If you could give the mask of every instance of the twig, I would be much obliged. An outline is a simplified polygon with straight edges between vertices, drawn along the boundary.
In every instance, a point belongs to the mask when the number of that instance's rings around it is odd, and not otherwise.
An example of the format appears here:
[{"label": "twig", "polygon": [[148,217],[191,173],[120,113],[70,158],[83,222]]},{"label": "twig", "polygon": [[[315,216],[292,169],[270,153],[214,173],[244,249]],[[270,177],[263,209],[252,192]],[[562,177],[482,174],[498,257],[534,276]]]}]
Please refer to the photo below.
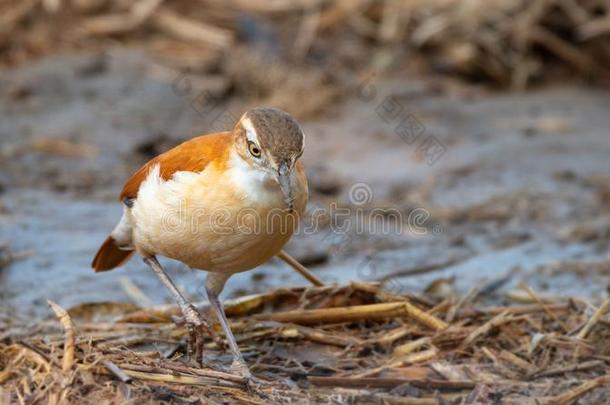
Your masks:
[{"label": "twig", "polygon": [[578,48],[567,42],[562,39],[554,33],[540,26],[532,27],[532,39],[540,44],[544,46],[560,58],[569,63],[579,70],[585,73],[597,72],[599,73],[608,74],[605,70],[596,64],[587,53],[583,52]]},{"label": "twig", "polygon": [[44,365],[47,372],[51,369],[52,362],[50,358],[36,347],[24,341],[20,341],[16,343],[23,347],[29,353],[35,356],[36,360],[40,363]]},{"label": "twig", "polygon": [[579,29],[580,37],[583,39],[591,39],[595,37],[607,34],[610,30],[610,16],[606,16],[599,18],[590,20],[582,25]]},{"label": "twig", "polygon": [[[163,340],[149,335],[140,334],[142,335],[129,335],[119,336],[115,338],[104,341],[96,344],[96,347],[101,350],[105,350],[110,349],[114,347],[121,346],[131,346],[139,344],[145,342],[159,342]],[[176,343],[170,340],[169,343]]]},{"label": "twig", "polygon": [[438,355],[439,351],[436,347],[432,346],[431,348],[419,352],[407,354],[404,358],[393,361],[388,366],[392,368],[398,367],[402,367],[411,364],[426,362],[432,359]]},{"label": "twig", "polygon": [[610,385],[610,376],[602,376],[592,380],[588,381],[575,388],[568,391],[562,394],[552,397],[546,399],[545,403],[548,405],[566,405],[570,404],[590,391],[596,388]]},{"label": "twig", "polygon": [[199,368],[193,368],[181,365],[182,364],[166,363],[165,362],[164,366],[169,369],[187,374],[194,374],[200,376],[209,378],[222,380],[226,380],[240,384],[244,382],[243,378],[237,375],[226,373],[219,371],[209,369]]},{"label": "twig", "polygon": [[509,363],[513,366],[519,369],[528,374],[533,374],[535,370],[535,366],[532,364],[513,353],[506,350],[502,350],[499,354],[499,358]]},{"label": "twig", "polygon": [[85,30],[90,34],[97,35],[103,35],[121,33],[131,31],[143,24],[152,16],[164,0],[140,0],[132,5],[129,13],[123,14],[112,14],[93,17],[84,21],[82,25]]},{"label": "twig", "polygon": [[480,309],[466,310],[462,311],[459,315],[459,319],[472,317],[480,314],[495,315],[504,312],[514,315],[522,315],[545,311],[567,311],[570,307],[570,303],[559,303],[557,304],[550,304],[543,307],[537,304],[519,306],[509,307],[504,306],[498,307],[492,307]]},{"label": "twig", "polygon": [[363,371],[352,376],[352,378],[364,378],[374,376],[387,369],[391,369],[395,368],[404,367],[411,364],[426,362],[432,359],[438,355],[439,351],[436,347],[432,346],[432,348],[418,352],[408,354],[401,358],[392,361],[379,367]]},{"label": "twig", "polygon": [[331,323],[352,322],[366,320],[380,320],[397,317],[410,317],[427,326],[435,330],[441,330],[447,328],[448,324],[432,315],[426,313],[411,304],[407,302],[398,302],[394,303],[388,303],[331,308],[327,308],[307,310],[299,310],[265,314],[254,315],[253,318],[259,320],[271,320],[279,322],[290,322],[305,325],[323,323]]},{"label": "twig", "polygon": [[[240,386],[245,382],[244,378],[231,374],[202,368],[196,369],[172,363],[166,363],[163,368],[131,364],[120,364],[120,366],[125,372],[128,375],[136,378],[147,379],[146,375],[150,376],[150,380],[182,383],[192,385],[208,385],[212,381],[222,385]],[[174,380],[173,375],[179,378]]]},{"label": "twig", "polygon": [[302,265],[298,261],[292,257],[285,251],[281,250],[276,256],[281,259],[304,277],[309,281],[315,286],[321,287],[325,285],[323,281],[321,280]]},{"label": "twig", "polygon": [[[173,303],[168,305],[160,305],[126,314],[116,321],[122,323],[147,323],[170,322],[172,318],[181,314],[180,308]],[[262,294],[256,294],[233,299],[226,300],[224,305],[227,316],[246,315],[274,297],[274,293],[264,293]],[[194,304],[200,312],[207,311],[210,307],[209,302],[203,301]]]},{"label": "twig", "polygon": [[3,10],[3,14],[0,17],[0,36],[2,40],[0,42],[4,42],[5,38],[9,39],[10,35],[5,35],[10,32],[21,20],[27,17],[33,8],[37,5],[38,1],[34,0],[26,0],[15,3],[15,7],[12,7],[7,10]]},{"label": "twig", "polygon": [[461,259],[454,258],[441,263],[421,266],[407,269],[399,270],[386,274],[376,280],[381,282],[385,282],[391,279],[396,278],[418,275],[436,271],[440,270],[458,263]]},{"label": "twig", "polygon": [[548,377],[573,372],[589,370],[595,368],[602,366],[606,363],[600,360],[594,360],[569,366],[560,367],[552,369],[541,371],[530,376],[529,378],[537,378]]},{"label": "twig", "polygon": [[530,295],[544,310],[546,314],[550,316],[553,320],[559,324],[566,333],[570,331],[566,324],[559,319],[556,314],[551,311],[547,309],[547,306],[537,294],[526,284],[523,283],[519,286]]},{"label": "twig", "polygon": [[480,290],[478,286],[473,286],[457,303],[457,304],[452,306],[447,313],[446,317],[446,321],[452,323],[455,319],[457,314],[462,307],[468,302],[474,299],[478,294]]},{"label": "twig", "polygon": [[382,335],[382,336],[367,340],[367,343],[372,343],[382,345],[388,345],[393,343],[397,340],[413,332],[414,328],[414,325],[404,325],[387,332]]},{"label": "twig", "polygon": [[393,357],[400,356],[404,356],[409,354],[418,349],[431,343],[431,337],[424,337],[419,339],[418,339],[396,347],[393,351],[392,355]]},{"label": "twig", "polygon": [[125,370],[125,373],[129,376],[137,379],[179,384],[190,385],[196,385],[209,386],[212,384],[223,386],[238,387],[240,386],[229,381],[215,380],[205,377],[183,375],[181,374],[171,374],[153,373],[131,370]]},{"label": "twig", "polygon": [[386,42],[394,41],[398,38],[401,27],[401,12],[404,10],[398,2],[391,0],[385,0],[383,6],[383,15],[381,23],[379,26],[379,31],[378,36],[381,41]]},{"label": "twig", "polygon": [[475,341],[479,337],[487,334],[490,330],[503,324],[511,320],[513,318],[506,312],[502,312],[492,318],[488,321],[472,332],[466,338],[463,343],[463,347],[467,347]]},{"label": "twig", "polygon": [[444,396],[437,394],[433,397],[420,397],[398,396],[386,394],[376,394],[374,395],[361,393],[349,398],[352,399],[357,403],[372,403],[373,398],[382,404],[405,405],[438,405],[454,403],[459,403],[457,401],[461,400],[462,395],[456,396],[454,395],[450,396],[446,395]]},{"label": "twig", "polygon": [[227,48],[233,41],[233,36],[231,32],[226,30],[209,25],[202,22],[186,18],[174,12],[167,8],[161,8],[153,17],[153,21],[158,28],[175,37],[183,40],[206,44],[221,49]]},{"label": "twig", "polygon": [[307,11],[304,16],[299,29],[296,40],[293,47],[293,55],[298,58],[300,58],[306,55],[315,39],[320,19],[320,11],[318,7]]},{"label": "twig", "polygon": [[516,289],[514,290],[509,290],[504,293],[504,297],[510,301],[519,303],[524,304],[528,304],[534,302],[541,302],[545,304],[561,301],[561,297],[548,295],[544,295],[536,294],[536,297],[534,297],[526,291]]},{"label": "twig", "polygon": [[[4,371],[0,371],[0,385],[7,381],[14,376],[14,372],[13,372],[9,370],[2,370]],[[9,401],[5,402],[8,403],[8,402]]]},{"label": "twig", "polygon": [[124,371],[111,361],[106,359],[102,361],[102,362],[107,369],[113,374],[121,381],[124,383],[128,383],[132,381],[132,378],[125,373]]},{"label": "twig", "polygon": [[610,299],[607,299],[597,310],[585,325],[582,330],[575,336],[579,339],[585,339],[590,332],[593,328],[610,309]]},{"label": "twig", "polygon": [[315,329],[299,325],[291,325],[281,331],[281,336],[286,337],[295,337],[300,336],[311,341],[340,347],[344,347],[363,344],[360,340],[354,337],[347,335],[342,335],[326,333]]},{"label": "twig", "polygon": [[73,323],[68,312],[52,301],[48,300],[48,304],[55,313],[59,320],[64,330],[65,334],[64,353],[62,365],[62,372],[68,372],[72,367],[74,358],[75,342],[75,332]]},{"label": "twig", "polygon": [[378,377],[365,377],[361,378],[355,377],[330,377],[308,376],[308,381],[313,384],[318,386],[333,387],[344,387],[363,388],[367,387],[374,388],[393,388],[401,385],[408,384],[418,387],[429,389],[452,389],[456,390],[471,389],[477,384],[471,381],[457,381],[435,380],[430,379],[420,380],[404,378]]},{"label": "twig", "polygon": [[349,285],[355,290],[362,291],[370,294],[374,294],[377,299],[382,302],[386,302],[409,301],[414,302],[426,307],[433,307],[434,303],[423,297],[408,293],[398,294],[391,293],[381,289],[381,282],[376,281],[374,282],[363,282],[351,281]]}]

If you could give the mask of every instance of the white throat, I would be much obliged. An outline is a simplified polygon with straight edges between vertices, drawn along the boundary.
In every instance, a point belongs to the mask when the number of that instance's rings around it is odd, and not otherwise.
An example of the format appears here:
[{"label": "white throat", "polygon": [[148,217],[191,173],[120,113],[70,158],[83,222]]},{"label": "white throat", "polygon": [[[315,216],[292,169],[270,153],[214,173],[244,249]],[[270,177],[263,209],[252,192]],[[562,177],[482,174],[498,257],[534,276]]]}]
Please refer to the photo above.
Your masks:
[{"label": "white throat", "polygon": [[239,156],[237,152],[233,150],[229,159],[229,165],[228,174],[238,190],[245,194],[248,202],[258,204],[281,208],[284,204],[282,194],[278,183],[270,172],[252,167]]}]

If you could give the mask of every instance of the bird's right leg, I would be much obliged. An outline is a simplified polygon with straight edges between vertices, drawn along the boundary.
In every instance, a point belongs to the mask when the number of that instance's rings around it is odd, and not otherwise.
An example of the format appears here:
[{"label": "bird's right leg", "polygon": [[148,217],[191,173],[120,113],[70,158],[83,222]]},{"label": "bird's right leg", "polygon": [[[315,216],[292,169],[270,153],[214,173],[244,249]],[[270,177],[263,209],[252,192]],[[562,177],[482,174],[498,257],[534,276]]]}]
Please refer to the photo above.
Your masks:
[{"label": "bird's right leg", "polygon": [[239,374],[248,380],[252,380],[252,376],[239,348],[225,313],[224,307],[219,298],[219,294],[223,289],[226,282],[229,276],[221,273],[208,273],[205,285],[208,299],[218,318],[220,324],[224,332],[230,348],[233,358],[233,362],[231,368]]},{"label": "bird's right leg", "polygon": [[187,301],[167,274],[155,256],[148,256],[143,258],[144,262],[149,266],[161,281],[169,290],[180,308],[184,316],[189,334],[187,348],[188,357],[192,358],[194,351],[196,361],[201,364],[203,352],[204,341],[204,337],[206,333],[216,339],[219,339],[211,328],[208,322],[201,315],[194,305]]}]

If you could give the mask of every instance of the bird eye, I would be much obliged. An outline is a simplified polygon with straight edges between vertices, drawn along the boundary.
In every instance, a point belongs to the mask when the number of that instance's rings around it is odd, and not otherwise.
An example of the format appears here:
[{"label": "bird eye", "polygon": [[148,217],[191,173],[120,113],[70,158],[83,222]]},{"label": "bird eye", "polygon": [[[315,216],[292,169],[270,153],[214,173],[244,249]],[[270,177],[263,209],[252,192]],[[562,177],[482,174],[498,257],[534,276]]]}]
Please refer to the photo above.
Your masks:
[{"label": "bird eye", "polygon": [[261,156],[261,149],[253,142],[249,141],[248,144],[249,151],[253,157],[260,158]]}]

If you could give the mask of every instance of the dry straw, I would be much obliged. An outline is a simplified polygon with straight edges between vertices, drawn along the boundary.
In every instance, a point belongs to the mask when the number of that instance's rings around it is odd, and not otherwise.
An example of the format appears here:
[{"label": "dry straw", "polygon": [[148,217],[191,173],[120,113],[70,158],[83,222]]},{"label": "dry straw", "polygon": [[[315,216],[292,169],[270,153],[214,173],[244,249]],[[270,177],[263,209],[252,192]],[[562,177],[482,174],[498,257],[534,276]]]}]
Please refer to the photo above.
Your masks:
[{"label": "dry straw", "polygon": [[[385,58],[370,58],[380,50],[387,49],[392,60],[406,55],[409,65],[419,58],[429,69],[447,71],[494,84],[523,88],[536,80],[555,77],[555,73],[574,74],[608,83],[610,68],[610,6],[604,0],[459,0],[408,1],[396,0],[320,0],[230,1],[208,0],[140,0],[132,2],[117,0],[26,0],[0,2],[0,62],[18,65],[40,56],[67,50],[92,50],[124,45],[144,48],[162,57],[169,66],[199,70],[217,64],[222,55],[234,56],[238,44],[244,40],[256,43],[266,41],[268,50],[277,49],[279,44],[290,51],[282,59],[297,61],[307,57],[312,50],[333,49],[327,56],[334,67],[367,67]],[[270,26],[277,37],[250,37],[244,25],[244,16],[250,16],[249,25],[258,21]],[[344,38],[349,38],[349,48]]]},{"label": "dry straw", "polygon": [[[437,298],[406,296],[385,292],[375,283],[353,283],[345,286],[330,285],[306,288],[283,288],[229,302],[227,308],[239,343],[256,378],[255,384],[247,389],[243,378],[226,373],[227,362],[220,356],[224,351],[210,338],[206,340],[206,360],[201,368],[184,359],[186,330],[172,323],[173,307],[135,308],[117,304],[110,312],[107,305],[87,304],[67,311],[49,301],[57,319],[33,322],[0,317],[0,367],[1,398],[7,403],[74,403],[102,401],[168,402],[193,401],[203,397],[212,402],[274,403],[296,401],[327,403],[330,398],[368,402],[373,398],[381,398],[387,403],[486,403],[495,399],[510,403],[569,404],[581,399],[585,403],[597,403],[610,394],[610,359],[607,346],[608,324],[604,317],[608,304],[604,303],[592,315],[588,315],[588,304],[571,301],[551,302],[537,298],[530,305],[514,304],[492,307],[481,306],[476,299],[452,299],[441,301]],[[450,315],[454,319],[448,323],[442,320]],[[206,302],[198,306],[205,312]]]}]

